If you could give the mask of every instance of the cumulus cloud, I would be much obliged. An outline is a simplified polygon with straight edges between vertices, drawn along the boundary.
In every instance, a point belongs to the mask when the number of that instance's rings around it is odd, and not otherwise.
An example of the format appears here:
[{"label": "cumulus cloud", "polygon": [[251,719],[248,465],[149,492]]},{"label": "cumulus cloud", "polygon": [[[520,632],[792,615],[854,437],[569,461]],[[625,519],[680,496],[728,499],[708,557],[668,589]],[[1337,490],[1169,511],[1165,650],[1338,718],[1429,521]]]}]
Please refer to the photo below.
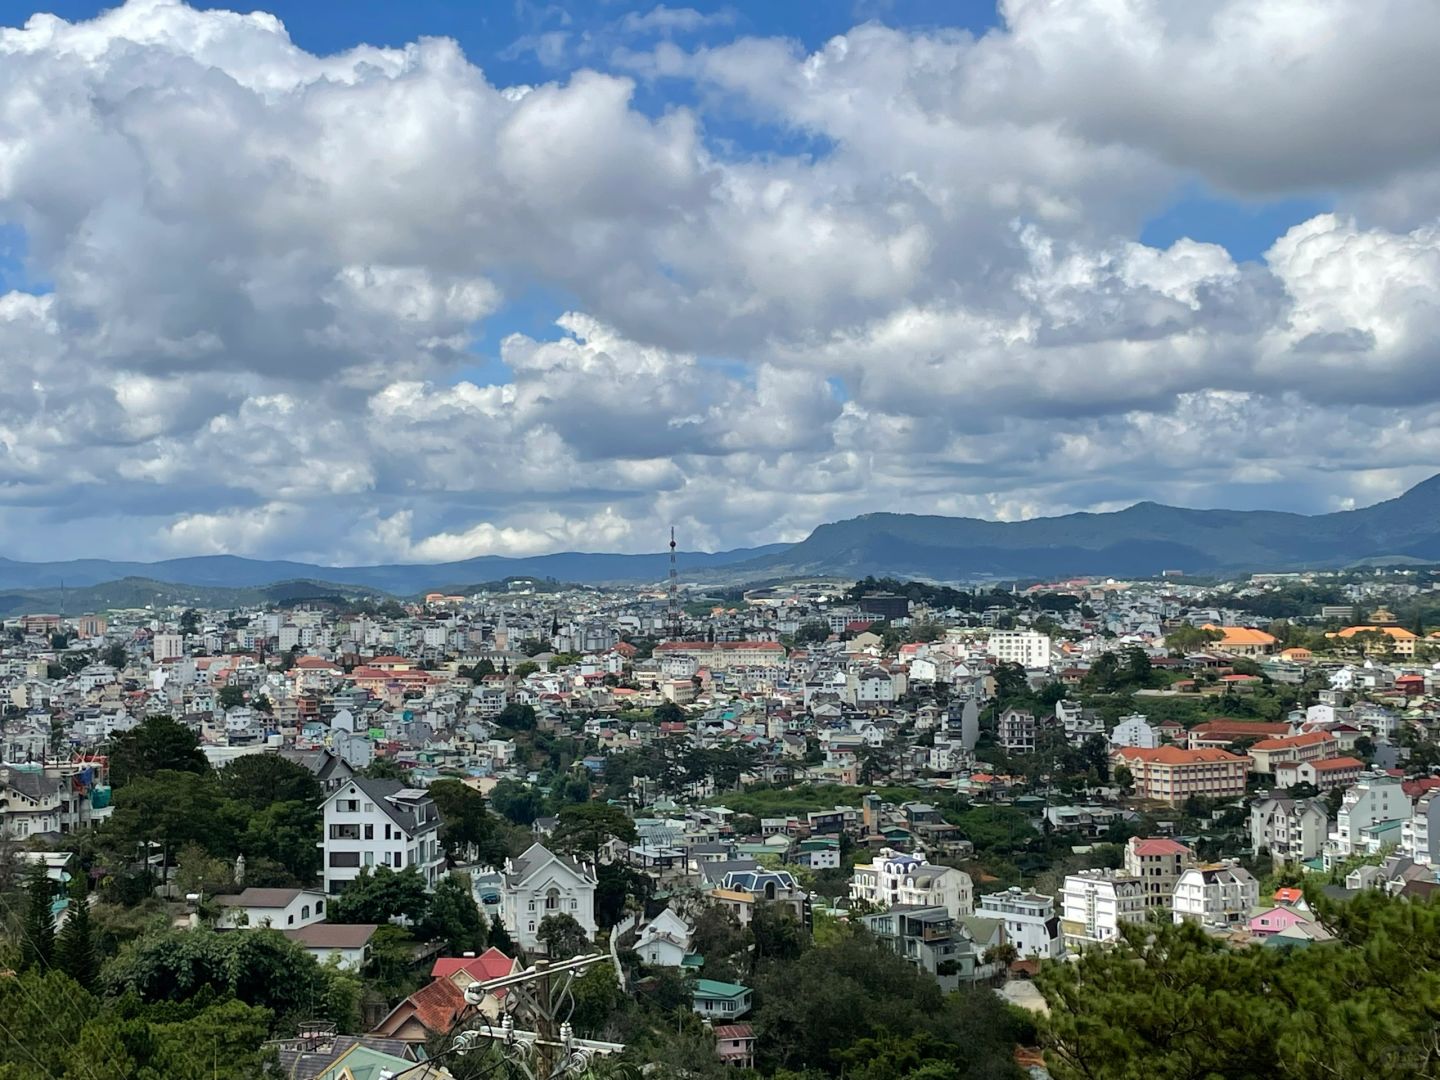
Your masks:
[{"label": "cumulus cloud", "polygon": [[[904,31],[871,21],[806,53],[795,42],[750,36],[711,46],[733,17],[661,5],[617,17],[605,41],[559,26],[553,82],[499,86],[445,38],[316,56],[295,45],[274,16],[193,9],[172,0],[135,0],[84,23],[40,15],[0,33],[0,223],[24,230],[26,275],[50,291],[0,293],[0,503],[0,551],[22,557],[235,552],[342,561],[661,547],[673,522],[691,544],[713,548],[799,537],[824,519],[883,509],[1007,518],[1122,505],[1138,498],[1318,510],[1389,496],[1430,471],[1440,449],[1440,223],[1440,77],[1423,48],[1440,31],[1432,4],[1222,0],[1183,6],[1155,0],[1006,0],[993,32]],[[1142,224],[1186,183],[1258,194],[1333,191],[1338,209],[1294,225],[1255,262],[1187,237],[1162,248],[1138,242]],[[502,333],[509,306],[535,285],[569,304],[549,333]],[[649,96],[683,84],[685,105],[640,108],[639,83]]]}]

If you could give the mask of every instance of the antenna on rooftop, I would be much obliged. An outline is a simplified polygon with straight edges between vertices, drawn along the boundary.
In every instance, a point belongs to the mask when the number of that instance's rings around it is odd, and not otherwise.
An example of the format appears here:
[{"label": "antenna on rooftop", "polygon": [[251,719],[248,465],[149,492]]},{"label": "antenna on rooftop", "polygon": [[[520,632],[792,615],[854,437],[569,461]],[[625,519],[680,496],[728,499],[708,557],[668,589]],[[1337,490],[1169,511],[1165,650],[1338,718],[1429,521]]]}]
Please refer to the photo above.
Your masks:
[{"label": "antenna on rooftop", "polygon": [[676,543],[674,525],[670,527],[669,556],[668,603],[667,620],[668,624],[667,633],[671,640],[680,640],[683,629],[678,597],[678,577],[676,555]]}]

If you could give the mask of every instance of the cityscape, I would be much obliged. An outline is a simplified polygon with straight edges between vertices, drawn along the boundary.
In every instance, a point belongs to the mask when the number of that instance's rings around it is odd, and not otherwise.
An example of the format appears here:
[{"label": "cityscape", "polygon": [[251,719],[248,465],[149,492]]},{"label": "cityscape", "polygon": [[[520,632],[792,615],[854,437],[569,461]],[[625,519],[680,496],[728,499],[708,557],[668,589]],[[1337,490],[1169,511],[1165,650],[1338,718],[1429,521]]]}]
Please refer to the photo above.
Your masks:
[{"label": "cityscape", "polygon": [[324,3],[274,0],[248,12],[196,0],[57,0],[0,13],[0,906],[0,1080],[1407,1080],[1440,1076],[1440,391],[1433,354],[1440,307],[1440,7],[1417,0],[951,0]]}]

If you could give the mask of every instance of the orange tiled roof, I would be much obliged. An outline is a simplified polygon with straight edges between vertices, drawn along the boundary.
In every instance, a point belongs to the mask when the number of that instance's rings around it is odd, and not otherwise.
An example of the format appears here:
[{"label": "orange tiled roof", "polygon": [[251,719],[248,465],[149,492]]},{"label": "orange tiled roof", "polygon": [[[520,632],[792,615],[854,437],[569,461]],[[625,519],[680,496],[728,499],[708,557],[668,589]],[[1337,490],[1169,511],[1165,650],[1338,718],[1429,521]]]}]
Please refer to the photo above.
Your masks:
[{"label": "orange tiled roof", "polygon": [[1173,746],[1164,746],[1154,749],[1148,749],[1136,747],[1121,747],[1115,753],[1126,761],[1141,761],[1158,764],[1177,765],[1209,763],[1242,762],[1248,759],[1223,750],[1207,748],[1188,750]]},{"label": "orange tiled roof", "polygon": [[1267,632],[1248,627],[1228,626],[1216,626],[1207,623],[1204,629],[1220,631],[1224,636],[1216,643],[1216,647],[1235,646],[1267,646],[1276,644],[1276,638]]}]

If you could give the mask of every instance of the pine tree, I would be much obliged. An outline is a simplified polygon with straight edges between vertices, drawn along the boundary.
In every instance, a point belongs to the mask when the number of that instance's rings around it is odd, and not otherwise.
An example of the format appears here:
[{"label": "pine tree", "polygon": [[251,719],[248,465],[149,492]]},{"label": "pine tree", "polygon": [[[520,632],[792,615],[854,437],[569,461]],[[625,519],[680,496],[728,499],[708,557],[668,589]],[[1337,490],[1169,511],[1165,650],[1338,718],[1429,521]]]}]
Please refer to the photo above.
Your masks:
[{"label": "pine tree", "polygon": [[76,874],[71,885],[69,906],[66,920],[55,940],[55,965],[84,987],[91,988],[98,976],[101,960],[91,920],[91,915],[85,875],[81,872]]},{"label": "pine tree", "polygon": [[36,863],[29,869],[26,883],[27,905],[22,928],[21,957],[22,969],[46,968],[52,963],[55,941],[55,923],[52,905],[53,887],[43,863]]},{"label": "pine tree", "polygon": [[513,958],[518,955],[518,950],[502,920],[497,916],[490,921],[488,932],[488,940],[490,946]]}]

